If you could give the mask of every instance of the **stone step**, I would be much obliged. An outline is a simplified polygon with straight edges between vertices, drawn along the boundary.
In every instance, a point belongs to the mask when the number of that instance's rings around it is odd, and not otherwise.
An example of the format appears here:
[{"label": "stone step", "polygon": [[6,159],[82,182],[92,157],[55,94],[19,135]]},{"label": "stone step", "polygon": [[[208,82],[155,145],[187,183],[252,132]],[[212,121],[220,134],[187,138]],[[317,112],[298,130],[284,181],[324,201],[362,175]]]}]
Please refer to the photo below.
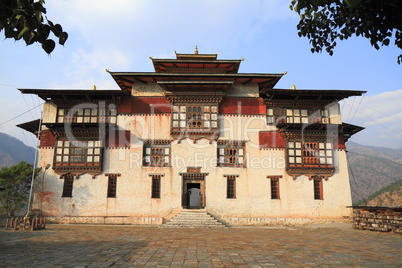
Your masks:
[{"label": "stone step", "polygon": [[222,223],[209,214],[207,212],[205,209],[185,209],[169,221],[161,226],[163,228],[225,228],[226,226]]}]

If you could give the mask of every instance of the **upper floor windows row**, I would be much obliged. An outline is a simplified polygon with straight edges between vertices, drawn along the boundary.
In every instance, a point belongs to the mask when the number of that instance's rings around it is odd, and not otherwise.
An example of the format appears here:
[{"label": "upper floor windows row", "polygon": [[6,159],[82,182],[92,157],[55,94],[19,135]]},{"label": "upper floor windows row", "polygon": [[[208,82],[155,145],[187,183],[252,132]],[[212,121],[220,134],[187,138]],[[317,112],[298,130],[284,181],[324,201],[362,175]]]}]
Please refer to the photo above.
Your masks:
[{"label": "upper floor windows row", "polygon": [[96,108],[70,108],[72,109],[59,108],[57,116],[57,123],[117,123],[117,110],[113,108],[104,109]]},{"label": "upper floor windows row", "polygon": [[283,108],[271,107],[267,109],[267,124],[289,123],[293,123],[300,124],[298,123],[307,124],[330,124],[329,111],[326,109],[322,109],[314,110],[298,108]]}]

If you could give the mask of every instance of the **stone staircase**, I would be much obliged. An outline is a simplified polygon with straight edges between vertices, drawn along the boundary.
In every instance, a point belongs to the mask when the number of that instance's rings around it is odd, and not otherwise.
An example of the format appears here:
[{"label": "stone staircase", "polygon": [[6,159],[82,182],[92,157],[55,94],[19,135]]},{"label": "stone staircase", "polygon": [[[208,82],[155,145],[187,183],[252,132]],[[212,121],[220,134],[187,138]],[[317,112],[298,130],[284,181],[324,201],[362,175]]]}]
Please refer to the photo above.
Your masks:
[{"label": "stone staircase", "polygon": [[167,222],[160,227],[163,228],[226,228],[225,224],[219,221],[209,214],[207,212],[205,209],[183,209],[180,213]]}]

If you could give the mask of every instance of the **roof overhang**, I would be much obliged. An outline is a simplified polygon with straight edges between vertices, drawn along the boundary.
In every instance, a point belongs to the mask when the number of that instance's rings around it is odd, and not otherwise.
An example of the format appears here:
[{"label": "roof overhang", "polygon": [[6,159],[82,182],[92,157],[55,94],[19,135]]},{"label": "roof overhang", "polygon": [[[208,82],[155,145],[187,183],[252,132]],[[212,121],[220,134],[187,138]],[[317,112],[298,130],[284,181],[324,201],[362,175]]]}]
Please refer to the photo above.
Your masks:
[{"label": "roof overhang", "polygon": [[32,121],[26,122],[18,125],[16,126],[25,130],[34,134],[34,135],[38,135],[37,134],[39,130],[40,124],[40,119],[37,119]]},{"label": "roof overhang", "polygon": [[211,74],[175,73],[166,73],[144,72],[109,72],[122,90],[131,91],[133,83],[141,83],[145,84],[150,83],[156,83],[160,81],[229,81],[233,81],[234,83],[249,84],[257,84],[261,88],[273,88],[284,74]]},{"label": "roof overhang", "polygon": [[341,128],[342,131],[344,135],[345,141],[346,141],[353,135],[361,131],[366,128],[359,126],[355,125],[346,123],[342,123]]},{"label": "roof overhang", "polygon": [[367,92],[366,91],[348,90],[315,90],[305,89],[299,90],[285,89],[281,89],[265,88],[260,91],[260,96],[268,100],[332,100],[337,101],[353,96],[360,96]]},{"label": "roof overhang", "polygon": [[169,91],[222,91],[226,91],[233,83],[233,81],[158,81],[157,84],[161,86],[164,90]]},{"label": "roof overhang", "polygon": [[39,89],[18,89],[21,93],[26,94],[34,94],[46,101],[58,99],[59,100],[64,100],[68,101],[77,100],[92,101],[109,100],[114,101],[119,100],[123,96],[131,95],[125,91],[119,90],[67,90]]},{"label": "roof overhang", "polygon": [[168,72],[171,73],[237,73],[241,62],[241,60],[206,60],[202,59],[198,60],[191,60],[163,59],[152,59],[153,64],[154,66],[155,72],[162,73]]}]

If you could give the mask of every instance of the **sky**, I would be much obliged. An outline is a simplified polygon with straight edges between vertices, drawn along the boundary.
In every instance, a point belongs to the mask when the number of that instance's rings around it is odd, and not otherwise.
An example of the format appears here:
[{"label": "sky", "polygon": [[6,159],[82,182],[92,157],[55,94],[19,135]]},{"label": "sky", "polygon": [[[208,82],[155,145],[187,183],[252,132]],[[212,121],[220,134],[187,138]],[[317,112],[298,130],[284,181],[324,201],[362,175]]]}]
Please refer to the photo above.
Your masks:
[{"label": "sky", "polygon": [[50,0],[46,1],[47,17],[55,23],[60,23],[70,36],[64,46],[58,45],[49,57],[37,43],[27,47],[23,41],[0,40],[0,131],[16,137],[29,145],[36,145],[36,137],[14,125],[40,118],[42,100],[34,95],[22,95],[17,88],[57,89],[91,89],[94,84],[99,89],[118,89],[117,85],[105,69],[115,72],[154,72],[150,58],[175,58],[175,53],[193,53],[197,44],[200,53],[219,53],[218,59],[245,59],[241,64],[239,73],[286,73],[274,88],[289,89],[294,84],[297,89],[331,89],[368,91],[363,97],[352,97],[340,103],[344,122],[364,126],[365,130],[353,136],[350,140],[360,144],[402,149],[402,65],[397,65],[397,57],[402,51],[393,46],[375,50],[365,38],[357,37],[338,42],[332,57],[325,53],[311,53],[308,39],[298,37],[296,26],[299,20],[298,14],[289,9],[290,0],[222,0],[218,1],[152,0],[145,1],[133,0]]}]

